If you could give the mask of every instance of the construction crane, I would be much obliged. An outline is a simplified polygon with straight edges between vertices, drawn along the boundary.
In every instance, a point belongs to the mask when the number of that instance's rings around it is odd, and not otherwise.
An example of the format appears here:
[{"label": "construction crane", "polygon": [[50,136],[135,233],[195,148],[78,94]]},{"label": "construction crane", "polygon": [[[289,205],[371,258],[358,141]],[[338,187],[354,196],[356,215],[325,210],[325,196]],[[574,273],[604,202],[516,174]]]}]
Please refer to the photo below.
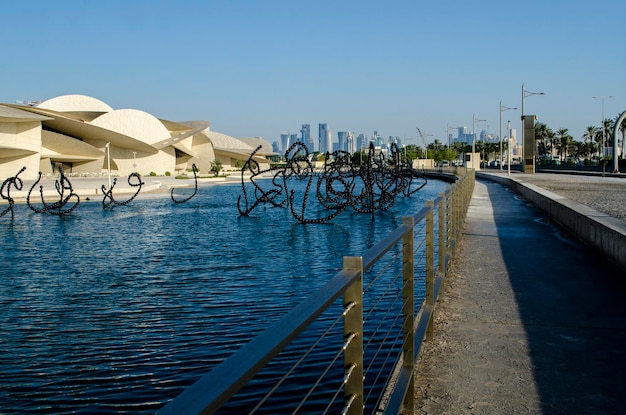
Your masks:
[{"label": "construction crane", "polygon": [[417,131],[422,140],[424,148],[424,161],[422,165],[422,167],[425,167],[425,161],[427,158],[427,152],[426,141],[426,137],[432,136],[432,134],[425,134],[419,129],[421,128],[417,128]]}]

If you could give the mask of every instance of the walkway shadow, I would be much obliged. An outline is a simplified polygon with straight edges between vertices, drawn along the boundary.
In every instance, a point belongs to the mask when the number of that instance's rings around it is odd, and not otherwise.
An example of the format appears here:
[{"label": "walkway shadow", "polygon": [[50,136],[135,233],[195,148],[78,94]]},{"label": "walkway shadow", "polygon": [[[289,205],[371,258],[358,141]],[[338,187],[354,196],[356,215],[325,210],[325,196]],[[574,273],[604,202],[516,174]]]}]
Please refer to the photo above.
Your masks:
[{"label": "walkway shadow", "polygon": [[626,414],[626,280],[626,275],[559,227],[549,222],[543,212],[526,202],[500,184],[482,180],[486,187],[491,203],[502,255],[528,341],[535,383],[540,397],[543,414]]}]

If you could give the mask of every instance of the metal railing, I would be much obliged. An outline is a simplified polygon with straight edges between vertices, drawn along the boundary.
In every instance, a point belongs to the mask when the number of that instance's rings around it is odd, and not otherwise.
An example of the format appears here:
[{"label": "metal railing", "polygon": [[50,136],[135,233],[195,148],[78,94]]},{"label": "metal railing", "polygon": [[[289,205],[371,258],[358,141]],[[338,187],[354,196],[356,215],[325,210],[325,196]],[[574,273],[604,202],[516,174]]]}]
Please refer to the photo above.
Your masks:
[{"label": "metal railing", "polygon": [[[343,320],[343,332],[334,337],[338,339],[337,352],[298,403],[288,412],[299,413],[320,383],[333,383],[337,386],[328,395],[326,409],[308,410],[314,413],[336,412],[338,406],[345,415],[363,414],[367,406],[368,413],[385,414],[414,413],[413,379],[415,364],[422,342],[433,338],[433,315],[438,294],[465,217],[474,186],[474,171],[470,170],[450,187],[413,216],[404,217],[402,224],[360,257],[344,257],[342,269],[321,288],[248,343],[185,390],[156,413],[161,414],[214,414],[302,333],[332,308],[336,316],[323,320],[328,327],[307,351],[297,350],[294,354],[302,356],[282,376],[253,409],[246,407],[252,414],[277,390],[315,346]],[[423,300],[416,308],[417,285],[424,287]],[[337,373],[339,369],[341,374],[326,382],[324,376]],[[364,288],[364,276],[373,273],[368,285]],[[341,394],[344,399],[332,406]],[[389,286],[380,288],[385,280]],[[295,397],[289,392],[290,402]],[[363,296],[368,295],[367,305]],[[399,271],[394,274],[394,265]]]}]

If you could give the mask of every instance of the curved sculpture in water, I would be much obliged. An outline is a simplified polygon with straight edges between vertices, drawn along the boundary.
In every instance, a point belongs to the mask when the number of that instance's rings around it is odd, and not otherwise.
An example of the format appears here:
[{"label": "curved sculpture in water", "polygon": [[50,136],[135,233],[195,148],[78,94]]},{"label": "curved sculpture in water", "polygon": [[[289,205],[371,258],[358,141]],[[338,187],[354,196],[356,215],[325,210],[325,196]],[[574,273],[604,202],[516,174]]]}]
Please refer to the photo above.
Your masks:
[{"label": "curved sculpture in water", "polygon": [[194,178],[195,184],[194,192],[189,196],[185,198],[181,199],[175,199],[174,194],[174,188],[171,189],[171,191],[170,195],[173,202],[177,204],[184,203],[191,199],[192,198],[197,194],[198,187],[197,174],[198,170],[196,164],[192,164],[192,170],[194,174]]},{"label": "curved sculpture in water", "polygon": [[[345,210],[349,208],[361,213],[369,213],[373,216],[376,211],[386,211],[393,206],[398,195],[410,196],[426,185],[427,179],[403,160],[396,144],[392,145],[390,157],[376,156],[372,143],[368,150],[368,156],[364,162],[343,151],[327,153],[323,168],[318,171],[314,168],[306,146],[300,142],[296,142],[285,153],[286,165],[261,171],[257,162],[253,160],[254,155],[259,149],[258,147],[242,168],[242,194],[238,199],[238,209],[241,216],[248,216],[258,205],[268,203],[278,207],[288,206],[295,219],[302,223],[321,223],[328,222]],[[305,190],[301,195],[289,187],[292,179],[306,182]],[[311,204],[320,205],[327,214],[320,215],[318,211],[312,218],[307,208]],[[258,176],[272,174],[270,186],[263,187],[255,178]],[[249,183],[246,187],[245,173],[250,173]],[[414,179],[423,181],[414,187]]]},{"label": "curved sculpture in water", "polygon": [[14,217],[13,207],[14,205],[14,199],[10,195],[10,191],[11,187],[15,188],[18,191],[22,190],[23,186],[23,182],[18,176],[27,169],[25,166],[14,176],[10,177],[5,180],[0,188],[0,195],[3,199],[8,201],[8,207],[0,213],[0,218],[6,214],[10,211],[12,220]]},{"label": "curved sculpture in water", "polygon": [[[113,194],[113,190],[116,184],[117,178],[115,178],[112,185],[108,191],[104,184],[100,187],[104,196],[102,203],[104,208],[127,205],[138,195],[142,187],[145,183],[141,179],[140,174],[134,172],[129,175],[127,180],[128,184],[132,187],[137,187],[135,194],[125,201],[119,202],[114,198]],[[131,182],[132,177],[136,179],[135,182]]]},{"label": "curved sculpture in water", "polygon": [[74,191],[71,183],[64,174],[63,169],[59,167],[60,178],[55,181],[55,188],[59,196],[58,201],[50,204],[46,203],[43,193],[43,185],[39,185],[39,190],[42,208],[36,208],[31,202],[31,197],[33,190],[40,181],[43,172],[39,171],[37,180],[33,184],[27,196],[27,203],[30,209],[37,213],[42,213],[47,212],[56,215],[64,215],[72,212],[80,203],[80,198]]}]

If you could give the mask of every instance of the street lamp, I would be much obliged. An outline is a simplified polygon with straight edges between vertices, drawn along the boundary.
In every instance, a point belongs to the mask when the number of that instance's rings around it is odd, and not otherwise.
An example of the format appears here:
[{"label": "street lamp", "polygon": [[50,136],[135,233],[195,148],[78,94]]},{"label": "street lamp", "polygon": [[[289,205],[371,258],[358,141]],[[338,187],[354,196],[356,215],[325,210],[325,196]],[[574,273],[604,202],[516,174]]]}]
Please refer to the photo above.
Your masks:
[{"label": "street lamp", "polygon": [[[513,107],[507,107],[502,105],[502,100],[500,100],[500,170],[502,170],[503,158],[502,134],[502,113],[503,111],[512,110],[517,110],[517,108]],[[508,134],[508,130],[507,130],[507,136]]]},{"label": "street lamp", "polygon": [[108,167],[107,169],[108,173],[108,189],[110,192],[111,188],[111,168],[110,149],[110,142],[107,142],[105,146],[107,150],[107,157]]},{"label": "street lamp", "polygon": [[510,176],[511,168],[511,148],[510,125],[510,120],[508,120],[507,123],[507,138],[508,142],[507,161],[507,171],[508,171],[507,175]]},{"label": "street lamp", "polygon": [[603,177],[605,173],[605,167],[604,158],[606,157],[605,148],[605,131],[606,133],[605,123],[604,102],[605,98],[608,99],[613,98],[613,96],[594,96],[591,98],[597,99],[601,99],[602,105],[602,144],[601,142],[602,153],[603,173]]},{"label": "street lamp", "polygon": [[472,156],[471,154],[472,162],[472,168],[476,169],[475,168],[475,162],[474,158],[475,148],[475,123],[478,122],[484,122],[487,120],[479,119],[475,118],[475,115],[473,113],[472,122]]},{"label": "street lamp", "polygon": [[137,152],[135,151],[133,151],[133,171],[136,172],[136,156]]},{"label": "street lamp", "polygon": [[[523,159],[525,155],[524,152],[524,144],[525,146],[524,139],[525,141],[524,134],[524,99],[531,96],[536,95],[545,95],[545,93],[543,92],[531,92],[524,89],[524,83],[522,83],[522,96],[521,109],[522,131],[522,157]],[[524,168],[525,162],[524,158],[523,160],[522,166],[522,170],[524,173],[525,166]],[[535,149],[533,149],[533,152],[536,153]]]}]

